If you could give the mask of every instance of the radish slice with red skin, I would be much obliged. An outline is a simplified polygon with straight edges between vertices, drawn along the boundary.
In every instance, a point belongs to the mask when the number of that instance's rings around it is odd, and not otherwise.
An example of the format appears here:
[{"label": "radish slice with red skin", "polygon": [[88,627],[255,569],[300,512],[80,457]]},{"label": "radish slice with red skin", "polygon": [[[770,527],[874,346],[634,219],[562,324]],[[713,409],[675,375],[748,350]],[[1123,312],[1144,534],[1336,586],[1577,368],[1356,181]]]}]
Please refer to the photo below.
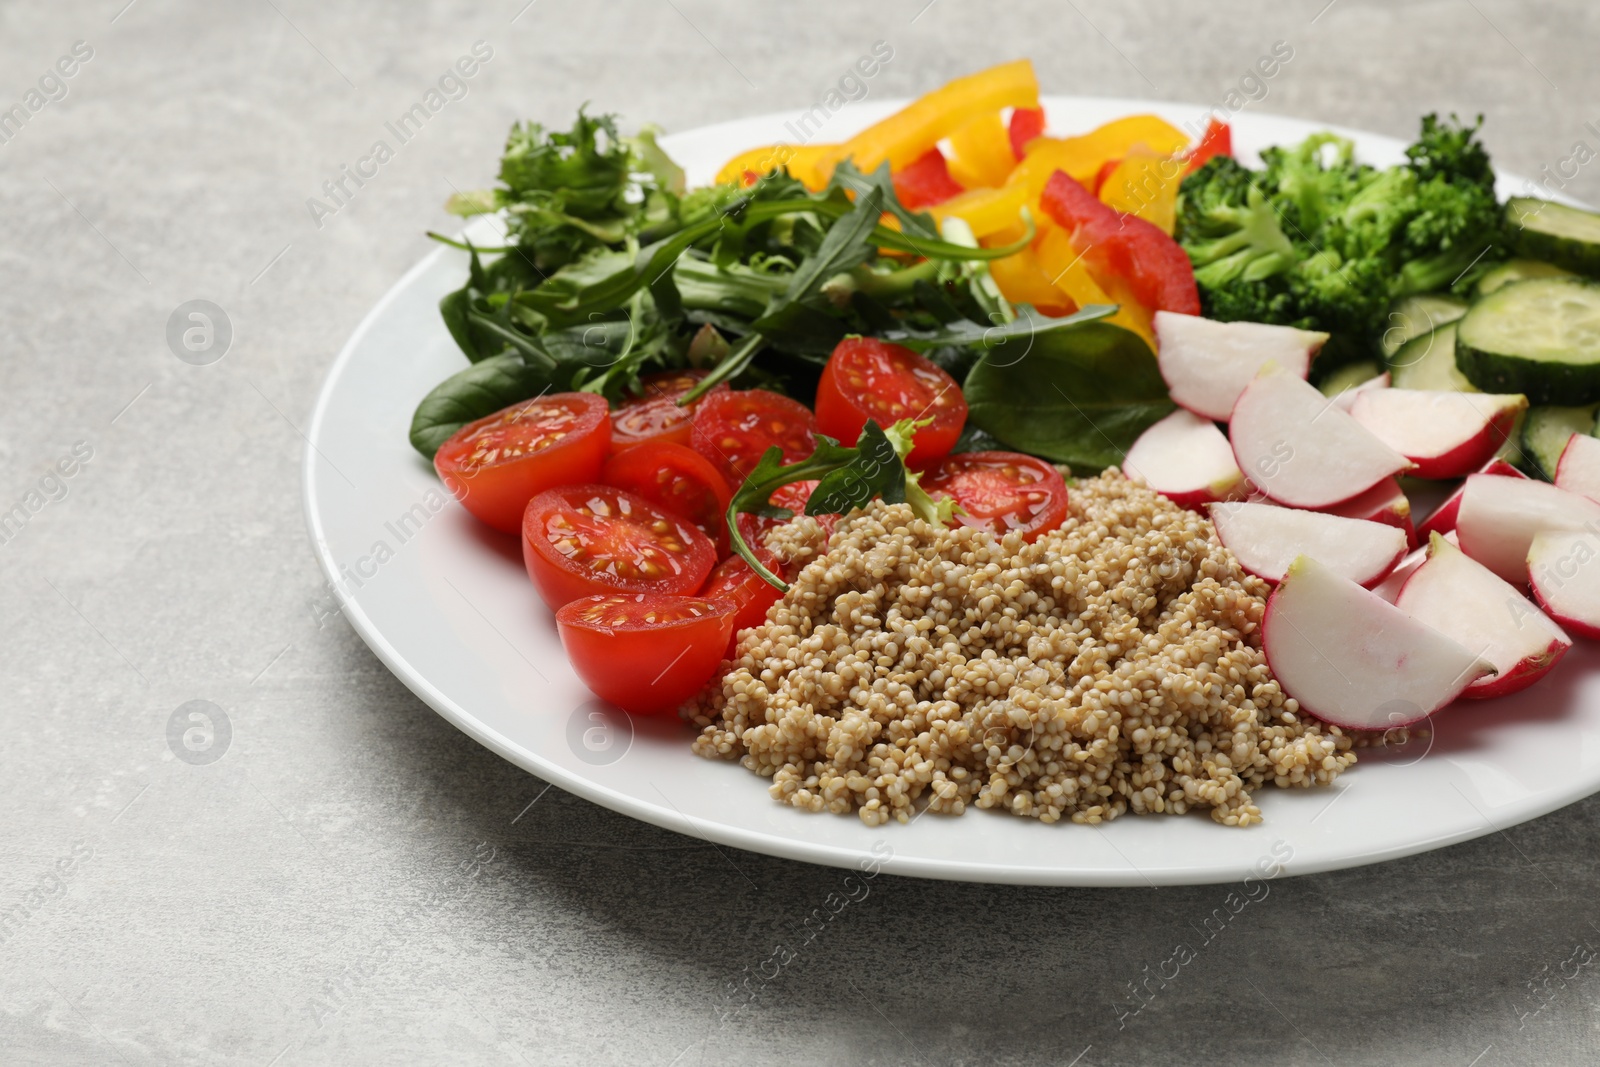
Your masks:
[{"label": "radish slice with red skin", "polygon": [[1391,388],[1363,391],[1351,405],[1351,415],[1384,442],[1416,464],[1413,475],[1426,478],[1454,478],[1476,471],[1501,448],[1522,412],[1528,408],[1527,396],[1519,394],[1489,394]]},{"label": "radish slice with red skin", "polygon": [[[1437,507],[1417,530],[1417,536],[1425,541],[1433,532],[1446,533],[1455,529],[1460,501],[1465,488],[1465,483]],[[1502,458],[1494,457],[1477,473],[1503,475],[1509,477],[1526,479],[1527,476]]]},{"label": "radish slice with red skin", "polygon": [[1410,502],[1397,479],[1389,478],[1351,500],[1320,510],[1327,514],[1381,523],[1396,527],[1405,533],[1410,544],[1416,544],[1416,537],[1412,522]]},{"label": "radish slice with red skin", "polygon": [[1554,483],[1559,487],[1582,495],[1592,500],[1600,501],[1600,439],[1586,434],[1572,434],[1559,457]]},{"label": "radish slice with red skin", "polygon": [[1252,483],[1273,500],[1294,507],[1321,509],[1344,503],[1411,466],[1410,461],[1386,444],[1307,382],[1270,366],[1244,388],[1230,419],[1230,437],[1238,464]]},{"label": "radish slice with red skin", "polygon": [[1473,474],[1467,480],[1458,506],[1456,528],[1463,551],[1515,586],[1528,582],[1528,552],[1536,536],[1544,531],[1586,531],[1600,534],[1600,503],[1541,481],[1488,474]]},{"label": "radish slice with red skin", "polygon": [[1556,622],[1585,638],[1600,640],[1600,535],[1590,531],[1546,531],[1535,536],[1528,553],[1529,576],[1535,597]]},{"label": "radish slice with red skin", "polygon": [[1527,688],[1550,671],[1573,644],[1570,637],[1517,589],[1468,556],[1440,534],[1435,534],[1430,542],[1427,561],[1410,576],[1396,601],[1397,607],[1492,662],[1499,673],[1473,682],[1461,694],[1464,698],[1481,699],[1503,696]]},{"label": "radish slice with red skin", "polygon": [[1129,449],[1122,466],[1124,473],[1141,480],[1180,507],[1199,508],[1208,503],[1236,498],[1248,491],[1248,483],[1238,467],[1227,439],[1214,423],[1181,408],[1146,429]]},{"label": "radish slice with red skin", "polygon": [[1367,390],[1389,388],[1391,381],[1390,372],[1386,371],[1379,375],[1343,390],[1333,397],[1334,402],[1345,411],[1350,411],[1361,393]]},{"label": "radish slice with red skin", "polygon": [[1305,712],[1334,725],[1352,729],[1388,729],[1418,721],[1454,700],[1471,683],[1494,672],[1493,664],[1362,587],[1304,556],[1296,560],[1269,600],[1262,623],[1262,640],[1266,661],[1285,693],[1294,698]]},{"label": "radish slice with red skin", "polygon": [[1174,403],[1213,421],[1227,421],[1238,396],[1269,361],[1304,380],[1312,361],[1330,335],[1283,326],[1248,322],[1223,322],[1167,311],[1156,311],[1152,323],[1157,340],[1158,365]]},{"label": "radish slice with red skin", "polygon": [[1372,587],[1372,591],[1391,604],[1395,603],[1406,581],[1427,560],[1427,547],[1422,547],[1414,550],[1404,557],[1382,581]]},{"label": "radish slice with red skin", "polygon": [[1369,588],[1386,577],[1407,552],[1408,540],[1404,532],[1390,525],[1273,505],[1247,502],[1213,504],[1209,512],[1219,539],[1249,572],[1270,582],[1279,583],[1294,560],[1301,555],[1311,556],[1333,573]]}]

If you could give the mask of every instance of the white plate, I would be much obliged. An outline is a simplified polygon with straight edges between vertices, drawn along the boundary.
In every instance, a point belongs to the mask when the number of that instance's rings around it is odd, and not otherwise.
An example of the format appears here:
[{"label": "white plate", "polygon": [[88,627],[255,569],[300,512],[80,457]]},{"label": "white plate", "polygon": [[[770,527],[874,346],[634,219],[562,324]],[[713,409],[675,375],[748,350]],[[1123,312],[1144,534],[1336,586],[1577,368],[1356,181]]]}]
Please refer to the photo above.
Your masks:
[{"label": "white plate", "polygon": [[[1551,811],[1600,790],[1600,659],[1593,645],[1575,648],[1560,669],[1531,690],[1503,701],[1458,705],[1439,717],[1431,750],[1363,760],[1329,789],[1259,792],[1265,824],[1246,830],[1219,827],[1203,815],[1119,818],[1107,826],[1050,825],[987,810],[867,829],[856,817],[807,814],[769,799],[765,780],[735,764],[706,761],[689,752],[690,731],[675,720],[636,720],[601,710],[568,667],[549,615],[526,580],[517,540],[484,530],[443,494],[431,469],[406,443],[411,412],[429,388],[466,364],[440,321],[436,301],[464,278],[464,254],[441,247],[404,276],[360,324],[330,371],[313,416],[305,462],[305,503],[316,552],[350,623],[398,677],[441,715],[500,755],[569,791],[624,814],[723,845],[844,868],[879,863],[890,873],[971,881],[1100,886],[1225,882],[1241,879],[1263,860],[1298,875],[1396,858],[1476,837]],[[785,114],[729,122],[663,139],[694,182],[705,182],[736,150],[784,139]],[[1152,110],[1181,125],[1201,109],[1142,101],[1053,97],[1045,100],[1054,133],[1076,133],[1123,114]],[[1237,153],[1299,140],[1322,125],[1243,112],[1232,120]],[[884,101],[837,114],[824,132],[836,139],[888,113],[900,102]],[[1367,161],[1385,166],[1402,159],[1402,141],[1345,130]],[[1506,179],[1502,193],[1523,192],[1524,183]]]}]

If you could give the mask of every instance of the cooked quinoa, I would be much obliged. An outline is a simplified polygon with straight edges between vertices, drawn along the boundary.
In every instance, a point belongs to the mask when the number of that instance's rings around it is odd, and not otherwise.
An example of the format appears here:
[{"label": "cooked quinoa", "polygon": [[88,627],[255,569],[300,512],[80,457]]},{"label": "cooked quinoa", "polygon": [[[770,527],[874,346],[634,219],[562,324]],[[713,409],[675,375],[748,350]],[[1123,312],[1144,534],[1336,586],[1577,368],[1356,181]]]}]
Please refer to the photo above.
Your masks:
[{"label": "cooked quinoa", "polygon": [[702,731],[692,746],[699,755],[732,759],[770,779],[773,798],[812,811],[855,812],[869,825],[912,819],[920,809],[959,816],[972,804],[1042,819],[1096,824],[1124,813],[1182,813],[1201,807],[1221,824],[1245,826],[1262,820],[1251,792],[1269,782],[1283,788],[1327,784],[1356,760],[1350,735],[1302,716],[1268,671],[1258,635],[1269,586],[1244,571],[1216,539],[1208,520],[1111,471],[1073,484],[1067,522],[1033,544],[968,528],[945,529],[916,519],[907,506],[876,503],[843,519],[830,539],[814,519],[803,517],[773,530],[767,546],[803,569],[762,626],[744,632],[723,676],[684,712]]}]

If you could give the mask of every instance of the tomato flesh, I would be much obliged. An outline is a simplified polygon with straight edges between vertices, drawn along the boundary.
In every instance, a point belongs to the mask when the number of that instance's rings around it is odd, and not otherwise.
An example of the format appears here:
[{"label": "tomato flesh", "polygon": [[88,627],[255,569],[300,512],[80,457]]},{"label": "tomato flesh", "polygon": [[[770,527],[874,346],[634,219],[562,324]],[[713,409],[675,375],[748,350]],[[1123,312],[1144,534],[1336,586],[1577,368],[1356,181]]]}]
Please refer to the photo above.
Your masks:
[{"label": "tomato flesh", "polygon": [[586,685],[599,696],[631,714],[652,714],[671,711],[696,694],[713,677],[727,649],[734,622],[736,608],[725,600],[658,593],[588,595],[565,604],[556,614],[557,631],[574,669]]},{"label": "tomato flesh", "polygon": [[[726,559],[713,570],[701,592],[701,596],[723,600],[733,605],[734,610],[727,652],[731,656],[739,632],[760,625],[765,620],[768,609],[782,597],[780,591],[756,572],[744,558],[734,555]],[[781,574],[781,568],[775,557],[758,546],[755,555],[773,574]]]},{"label": "tomato flesh", "polygon": [[634,493],[669,512],[694,523],[718,546],[719,555],[726,540],[725,515],[732,493],[721,473],[706,458],[685,445],[657,440],[626,449],[607,460],[600,473],[599,481]]},{"label": "tomato flesh", "polygon": [[[692,414],[698,403],[680,407],[678,401],[709,372],[696,370],[677,370],[646,375],[640,378],[641,395],[625,400],[611,416],[611,452],[616,453],[651,441],[667,441],[687,446],[690,440]],[[727,392],[729,386],[720,382],[710,392]]]},{"label": "tomato flesh", "polygon": [[798,401],[765,390],[754,389],[706,395],[693,414],[691,446],[720,469],[730,486],[737,487],[755,467],[769,447],[780,447],[785,463],[793,463],[810,455],[815,448],[815,422],[811,411]]},{"label": "tomato flesh", "polygon": [[850,445],[855,445],[868,418],[885,428],[904,418],[931,419],[931,424],[916,430],[908,464],[927,464],[948,453],[961,434],[967,415],[967,405],[957,382],[941,368],[908,348],[872,338],[854,336],[838,343],[821,376],[816,397],[817,430]]},{"label": "tomato flesh", "polygon": [[936,146],[891,176],[895,192],[903,207],[913,210],[943,202],[963,192],[964,188],[950,176],[945,158]]},{"label": "tomato flesh", "polygon": [[1125,280],[1135,299],[1147,309],[1199,315],[1201,309],[1191,261],[1181,246],[1158,227],[1136,216],[1120,214],[1061,170],[1050,177],[1041,196],[1041,208],[1071,235],[1072,241],[1092,270]]},{"label": "tomato flesh", "polygon": [[1016,532],[1029,542],[1060,526],[1067,516],[1068,494],[1064,478],[1058,470],[1045,461],[1019,453],[995,451],[950,455],[928,470],[921,479],[921,486],[933,497],[952,497],[965,512],[954,517],[957,524],[989,530],[998,535]]},{"label": "tomato flesh", "polygon": [[520,527],[524,510],[530,498],[551,488],[576,481],[593,481],[609,448],[610,424],[604,399],[589,393],[562,393],[520,402],[463,427],[440,447],[434,458],[435,470],[446,487],[472,515],[496,529],[515,534]]},{"label": "tomato flesh", "polygon": [[547,605],[555,609],[582,596],[605,593],[659,593],[690,594],[699,589],[717,558],[713,543],[692,523],[661,509],[641,496],[610,486],[587,484],[550,489],[529,501],[522,528],[524,559],[531,581]]}]

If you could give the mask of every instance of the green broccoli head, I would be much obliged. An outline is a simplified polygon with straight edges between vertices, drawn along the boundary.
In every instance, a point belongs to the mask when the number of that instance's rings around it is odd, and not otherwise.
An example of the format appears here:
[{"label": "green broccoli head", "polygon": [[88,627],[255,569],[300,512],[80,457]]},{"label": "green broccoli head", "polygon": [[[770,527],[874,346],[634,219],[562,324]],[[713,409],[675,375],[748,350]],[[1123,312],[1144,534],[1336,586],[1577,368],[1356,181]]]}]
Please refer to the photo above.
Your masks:
[{"label": "green broccoli head", "polygon": [[1276,209],[1256,183],[1254,174],[1229,157],[1215,157],[1184,180],[1180,190],[1178,231],[1194,268],[1204,307],[1209,293],[1217,295],[1219,311],[1206,311],[1213,317],[1249,318],[1270,322],[1251,313],[1267,314],[1264,305],[1284,298],[1284,286],[1264,284],[1291,271],[1300,254],[1279,225]]},{"label": "green broccoli head", "polygon": [[1211,317],[1279,323],[1326,331],[1346,340],[1349,352],[1377,340],[1390,304],[1402,295],[1470,285],[1481,271],[1506,256],[1502,215],[1487,154],[1476,138],[1477,125],[1425,117],[1419,139],[1406,150],[1406,163],[1380,170],[1356,162],[1350,141],[1330,133],[1315,134],[1296,146],[1264,150],[1265,169],[1254,173],[1230,159],[1214,159],[1185,180],[1180,191],[1177,237],[1191,258],[1205,313]]}]

